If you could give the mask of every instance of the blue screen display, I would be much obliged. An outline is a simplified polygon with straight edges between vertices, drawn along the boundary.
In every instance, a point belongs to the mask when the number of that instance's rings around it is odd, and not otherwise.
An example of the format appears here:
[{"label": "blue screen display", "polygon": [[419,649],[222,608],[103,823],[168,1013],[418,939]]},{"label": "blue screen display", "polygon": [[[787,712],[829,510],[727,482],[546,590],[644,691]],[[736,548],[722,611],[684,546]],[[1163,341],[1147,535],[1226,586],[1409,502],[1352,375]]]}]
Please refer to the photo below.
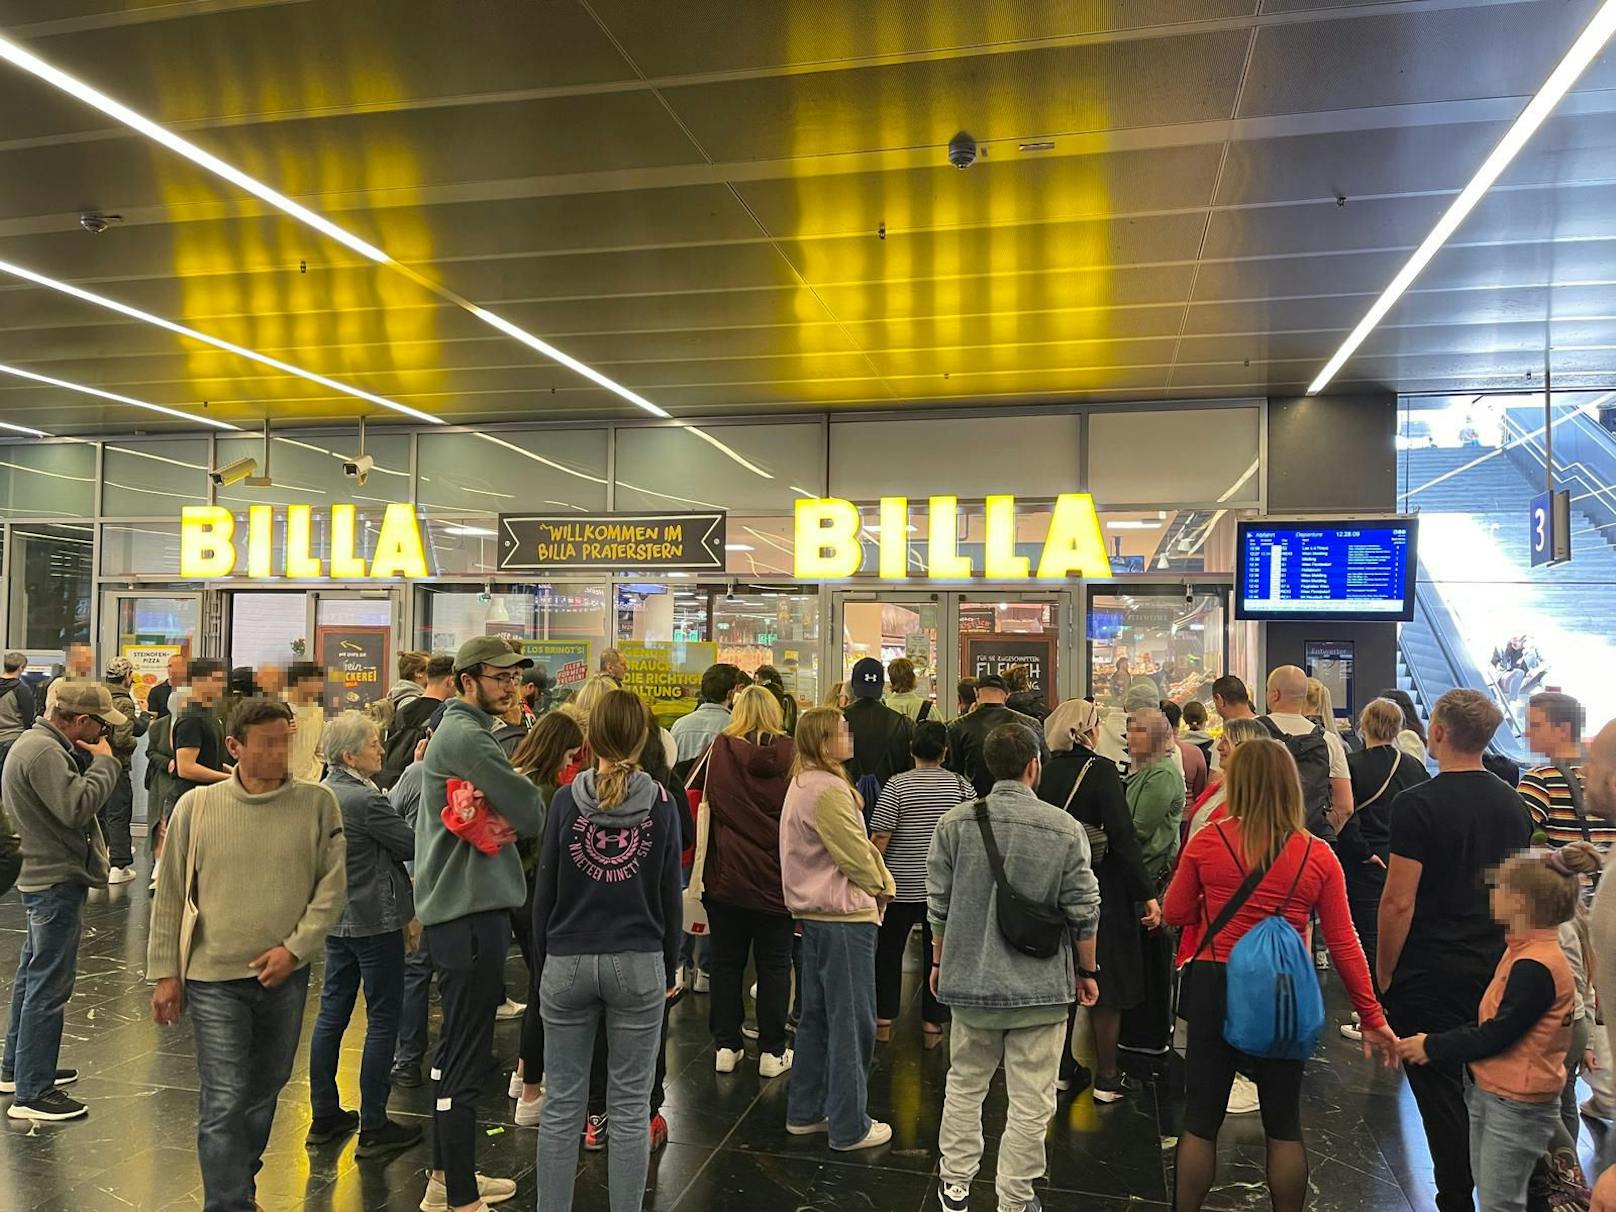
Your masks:
[{"label": "blue screen display", "polygon": [[1240,522],[1238,538],[1239,552],[1236,586],[1236,618],[1299,621],[1314,618],[1399,621],[1411,619],[1414,599],[1416,524],[1412,519],[1341,524]]}]

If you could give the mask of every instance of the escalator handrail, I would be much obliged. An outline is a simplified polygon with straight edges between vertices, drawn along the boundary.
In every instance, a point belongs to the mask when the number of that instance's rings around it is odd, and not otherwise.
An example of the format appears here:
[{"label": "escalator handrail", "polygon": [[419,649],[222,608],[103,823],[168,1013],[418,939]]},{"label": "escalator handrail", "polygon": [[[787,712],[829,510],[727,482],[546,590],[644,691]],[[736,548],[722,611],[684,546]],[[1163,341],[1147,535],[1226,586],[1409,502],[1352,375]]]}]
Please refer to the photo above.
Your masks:
[{"label": "escalator handrail", "polygon": [[[1451,616],[1435,585],[1422,576],[1416,586],[1416,603],[1443,657],[1451,683],[1457,687],[1479,685],[1484,687],[1502,713],[1512,736],[1519,742],[1523,733],[1512,706],[1490,669],[1481,669],[1466,656],[1461,656],[1451,632]],[[1406,660],[1411,678],[1421,691],[1422,701],[1434,705],[1435,699],[1422,687],[1414,662]]]}]

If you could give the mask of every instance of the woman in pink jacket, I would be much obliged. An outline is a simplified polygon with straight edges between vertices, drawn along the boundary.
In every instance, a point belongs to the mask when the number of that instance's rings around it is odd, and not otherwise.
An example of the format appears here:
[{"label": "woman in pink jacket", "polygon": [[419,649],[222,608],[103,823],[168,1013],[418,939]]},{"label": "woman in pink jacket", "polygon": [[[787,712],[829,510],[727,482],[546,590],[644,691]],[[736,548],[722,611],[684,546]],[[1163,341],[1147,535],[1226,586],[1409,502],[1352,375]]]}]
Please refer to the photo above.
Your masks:
[{"label": "woman in pink jacket", "polygon": [[865,831],[861,802],[842,765],[852,756],[852,737],[840,710],[817,707],[801,715],[796,732],[796,752],[780,825],[781,870],[786,907],[802,925],[802,1013],[797,1032],[786,1127],[794,1136],[828,1132],[831,1150],[848,1151],[884,1145],[892,1136],[890,1125],[869,1118],[865,1104],[875,1033],[874,957],[881,913],[896,891],[894,880]]}]

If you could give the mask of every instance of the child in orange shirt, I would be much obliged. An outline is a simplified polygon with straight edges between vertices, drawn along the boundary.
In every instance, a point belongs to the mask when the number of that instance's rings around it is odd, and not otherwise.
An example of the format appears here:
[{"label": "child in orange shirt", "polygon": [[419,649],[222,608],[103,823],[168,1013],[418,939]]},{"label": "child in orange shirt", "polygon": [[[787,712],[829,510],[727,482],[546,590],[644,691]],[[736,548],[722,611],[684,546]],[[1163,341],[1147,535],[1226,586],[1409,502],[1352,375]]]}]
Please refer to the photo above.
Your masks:
[{"label": "child in orange shirt", "polygon": [[1545,850],[1530,850],[1514,856],[1498,868],[1491,896],[1493,918],[1506,927],[1506,949],[1480,1005],[1479,1024],[1430,1035],[1418,1034],[1400,1042],[1399,1051],[1405,1062],[1468,1063],[1471,1082],[1466,1091],[1471,1161],[1481,1212],[1525,1212],[1531,1171],[1555,1134],[1572,1025],[1575,979],[1558,941],[1558,926],[1575,915],[1579,882]]}]

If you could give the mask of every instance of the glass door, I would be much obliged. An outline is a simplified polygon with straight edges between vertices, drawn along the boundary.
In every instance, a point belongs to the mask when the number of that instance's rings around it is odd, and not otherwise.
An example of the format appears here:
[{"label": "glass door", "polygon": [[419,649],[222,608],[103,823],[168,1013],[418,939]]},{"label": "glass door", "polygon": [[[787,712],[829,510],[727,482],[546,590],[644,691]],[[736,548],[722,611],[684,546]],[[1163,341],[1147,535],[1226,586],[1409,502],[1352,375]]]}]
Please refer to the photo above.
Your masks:
[{"label": "glass door", "polygon": [[363,708],[384,697],[393,679],[393,662],[398,624],[397,595],[392,590],[375,593],[317,591],[309,594],[312,633],[314,637],[314,661],[327,671],[326,707],[328,712]]},{"label": "glass door", "polygon": [[897,593],[887,594],[844,592],[837,595],[832,622],[840,639],[841,665],[836,677],[826,679],[830,684],[824,702],[832,703],[831,693],[846,682],[856,661],[867,658],[879,659],[884,669],[900,658],[906,658],[914,668],[917,693],[933,702],[934,718],[951,718],[956,713],[954,647],[941,641],[942,636],[953,634],[952,608],[954,595],[939,593]]},{"label": "glass door", "polygon": [[[133,665],[133,695],[139,709],[145,710],[151,688],[167,679],[169,658],[177,655],[187,659],[198,653],[198,630],[201,617],[201,593],[144,593],[104,591],[102,601],[98,676],[112,659],[121,656]],[[132,761],[133,821],[142,827],[148,818],[145,787],[146,763],[146,743],[144,737],[138,742]]]},{"label": "glass door", "polygon": [[1228,628],[1228,585],[1182,584],[1091,587],[1088,600],[1087,653],[1088,687],[1099,704],[1121,710],[1130,687],[1149,681],[1160,697],[1182,704],[1195,698],[1211,708],[1211,683],[1231,667]]},{"label": "glass door", "polygon": [[1070,693],[1070,636],[1063,630],[1071,616],[1070,596],[1064,592],[1048,594],[1013,594],[973,593],[968,591],[958,596],[958,676],[980,677],[991,673],[1005,677],[1012,690],[1012,707],[1040,719]]}]

